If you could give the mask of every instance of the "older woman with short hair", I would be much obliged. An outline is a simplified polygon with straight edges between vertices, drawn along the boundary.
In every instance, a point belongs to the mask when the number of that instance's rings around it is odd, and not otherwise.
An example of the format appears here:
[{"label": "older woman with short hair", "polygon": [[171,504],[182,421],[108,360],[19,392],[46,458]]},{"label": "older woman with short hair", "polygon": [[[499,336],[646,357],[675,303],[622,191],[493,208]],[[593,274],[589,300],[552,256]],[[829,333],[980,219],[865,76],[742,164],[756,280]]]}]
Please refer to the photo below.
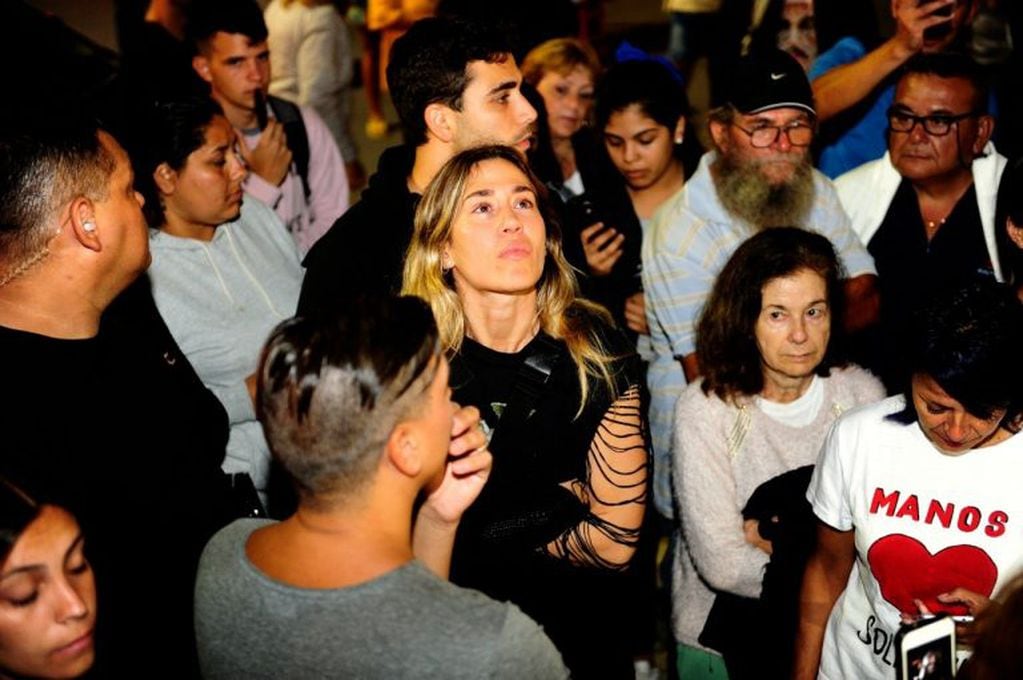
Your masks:
[{"label": "older woman with short hair", "polygon": [[[698,324],[697,343],[704,378],[686,387],[677,404],[674,440],[674,478],[683,531],[675,553],[674,616],[681,677],[751,677],[745,662],[755,663],[752,675],[773,667],[779,674],[759,677],[784,677],[795,628],[796,589],[791,590],[790,621],[773,620],[773,630],[747,631],[751,616],[730,614],[727,602],[746,597],[745,611],[756,612],[765,577],[765,568],[772,557],[772,538],[795,528],[770,521],[783,514],[781,509],[767,513],[768,526],[754,518],[752,497],[778,484],[794,485],[781,495],[799,499],[809,478],[781,477],[792,470],[813,465],[828,429],[843,411],[883,398],[882,384],[863,369],[844,365],[837,354],[841,302],[840,265],[827,238],[795,228],[773,228],[758,233],[738,248],[718,277]],[[743,653],[732,642],[749,651],[757,637],[770,636],[787,629],[789,644],[767,645],[766,655]],[[812,518],[805,507],[812,536]]]},{"label": "older woman with short hair", "polygon": [[646,503],[647,455],[634,354],[625,340],[611,327],[605,310],[577,296],[575,278],[563,255],[556,223],[546,219],[544,189],[515,149],[494,146],[464,151],[448,162],[427,189],[420,204],[405,269],[404,291],[424,298],[433,309],[452,368],[451,382],[457,402],[477,406],[492,436],[495,471],[476,504],[466,513],[456,543],[451,575],[454,581],[516,604],[542,624],[560,650],[574,677],[623,677],[633,671],[622,628],[631,623],[616,616],[621,576],[633,557]]}]

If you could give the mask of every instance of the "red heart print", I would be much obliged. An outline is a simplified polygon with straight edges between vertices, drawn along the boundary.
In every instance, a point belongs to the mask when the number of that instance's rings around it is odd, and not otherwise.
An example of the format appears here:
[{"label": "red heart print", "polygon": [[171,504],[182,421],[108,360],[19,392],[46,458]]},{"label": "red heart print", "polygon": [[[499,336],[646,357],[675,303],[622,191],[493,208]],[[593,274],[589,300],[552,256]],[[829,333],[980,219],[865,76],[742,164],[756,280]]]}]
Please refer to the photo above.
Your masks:
[{"label": "red heart print", "polygon": [[878,540],[868,549],[867,559],[873,574],[880,585],[882,596],[902,613],[919,614],[913,599],[920,599],[932,613],[946,612],[953,615],[964,615],[969,613],[965,606],[944,604],[935,599],[937,595],[960,587],[990,597],[998,576],[998,570],[992,559],[980,548],[970,545],[956,545],[945,548],[933,555],[916,538],[894,533]]}]

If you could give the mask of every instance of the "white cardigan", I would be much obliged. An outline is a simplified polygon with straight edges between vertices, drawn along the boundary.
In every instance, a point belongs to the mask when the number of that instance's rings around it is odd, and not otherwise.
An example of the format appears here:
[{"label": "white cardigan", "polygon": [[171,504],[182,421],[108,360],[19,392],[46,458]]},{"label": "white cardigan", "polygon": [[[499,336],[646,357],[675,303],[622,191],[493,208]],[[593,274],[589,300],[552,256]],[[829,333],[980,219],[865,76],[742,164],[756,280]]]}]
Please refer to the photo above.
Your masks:
[{"label": "white cardigan", "polygon": [[[881,225],[900,184],[902,178],[891,162],[888,152],[881,158],[864,164],[838,177],[834,182],[839,198],[851,221],[853,229],[865,247]],[[974,160],[971,167],[984,238],[996,279],[1004,281],[996,243],[996,228],[995,221],[997,197],[1000,179],[1008,160],[997,152],[993,144],[989,142],[984,149],[984,155]]]}]

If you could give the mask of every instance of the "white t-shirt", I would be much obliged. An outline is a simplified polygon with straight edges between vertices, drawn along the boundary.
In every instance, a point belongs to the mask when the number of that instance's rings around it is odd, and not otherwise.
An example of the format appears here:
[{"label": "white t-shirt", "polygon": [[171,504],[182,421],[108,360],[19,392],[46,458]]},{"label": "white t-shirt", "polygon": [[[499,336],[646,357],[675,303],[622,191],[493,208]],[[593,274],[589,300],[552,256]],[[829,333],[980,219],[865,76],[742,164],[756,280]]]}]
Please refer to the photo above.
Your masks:
[{"label": "white t-shirt", "polygon": [[991,597],[1023,567],[1023,493],[1019,492],[1023,471],[1023,436],[1014,436],[997,444],[953,456],[940,453],[926,438],[917,423],[905,425],[886,417],[904,409],[903,397],[893,398],[849,412],[835,424],[825,443],[806,495],[816,514],[823,521],[838,530],[855,530],[856,559],[846,587],[832,610],[825,634],[819,676],[828,680],[894,678],[895,640],[902,612],[917,614],[913,599],[920,599],[934,612],[966,613],[963,609],[944,606],[934,598],[959,586]]},{"label": "white t-shirt", "polygon": [[754,398],[755,405],[766,415],[777,422],[790,427],[805,427],[815,420],[823,403],[824,397],[823,382],[814,374],[811,384],[804,394],[791,402],[781,403],[764,399],[758,396]]}]

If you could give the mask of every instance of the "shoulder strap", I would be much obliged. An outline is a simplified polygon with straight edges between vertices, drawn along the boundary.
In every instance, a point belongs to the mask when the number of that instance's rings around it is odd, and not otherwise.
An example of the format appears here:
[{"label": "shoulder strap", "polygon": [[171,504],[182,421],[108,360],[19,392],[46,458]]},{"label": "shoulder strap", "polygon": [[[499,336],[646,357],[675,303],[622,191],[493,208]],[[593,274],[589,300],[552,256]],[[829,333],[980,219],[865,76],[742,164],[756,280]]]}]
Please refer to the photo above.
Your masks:
[{"label": "shoulder strap", "polygon": [[537,338],[533,350],[518,369],[510,399],[503,412],[494,432],[494,437],[508,436],[526,423],[534,413],[536,404],[547,385],[550,377],[562,354],[562,349],[559,343],[542,332]]},{"label": "shoulder strap", "polygon": [[311,194],[308,178],[310,155],[310,151],[308,137],[299,107],[295,104],[286,100],[270,95],[267,100],[276,119],[283,125],[289,148],[292,153],[294,162],[302,183],[306,201],[308,202]]}]

